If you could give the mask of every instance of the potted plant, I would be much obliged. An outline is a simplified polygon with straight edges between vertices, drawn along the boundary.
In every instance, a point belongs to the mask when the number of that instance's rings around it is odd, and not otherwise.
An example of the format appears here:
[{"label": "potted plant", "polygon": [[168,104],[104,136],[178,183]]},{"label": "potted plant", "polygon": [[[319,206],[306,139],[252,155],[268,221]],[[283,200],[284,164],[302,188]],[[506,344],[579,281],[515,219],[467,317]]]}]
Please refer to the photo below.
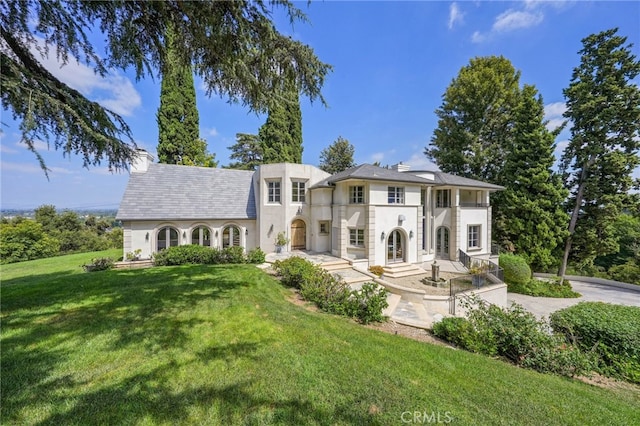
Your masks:
[{"label": "potted plant", "polygon": [[279,232],[276,237],[275,242],[276,249],[276,253],[281,253],[286,246],[289,242],[289,240],[286,236],[284,232]]},{"label": "potted plant", "polygon": [[469,272],[472,276],[472,282],[474,286],[478,287],[483,284],[485,279],[485,275],[488,270],[488,266],[483,262],[473,262],[470,268],[469,267]]}]

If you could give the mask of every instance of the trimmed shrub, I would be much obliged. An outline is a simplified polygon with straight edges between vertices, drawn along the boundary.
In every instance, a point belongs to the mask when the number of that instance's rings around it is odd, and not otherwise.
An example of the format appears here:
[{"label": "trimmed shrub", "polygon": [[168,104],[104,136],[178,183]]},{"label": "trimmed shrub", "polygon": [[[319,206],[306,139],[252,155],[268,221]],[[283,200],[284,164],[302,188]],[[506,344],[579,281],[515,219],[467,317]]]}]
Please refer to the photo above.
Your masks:
[{"label": "trimmed shrub", "polygon": [[370,272],[378,276],[378,277],[382,276],[384,272],[384,268],[382,266],[378,265],[374,265],[374,266],[369,267],[369,272]]},{"label": "trimmed shrub", "polygon": [[223,263],[232,264],[241,264],[246,263],[246,260],[243,247],[238,246],[231,246],[223,249],[222,253]]},{"label": "trimmed shrub", "polygon": [[349,286],[342,280],[334,276],[320,267],[313,265],[314,271],[310,275],[310,279],[306,279],[301,286],[300,292],[303,298],[314,303],[321,309],[327,312],[340,315],[351,316],[349,300],[351,293]]},{"label": "trimmed shrub", "polygon": [[504,280],[507,284],[524,285],[528,283],[532,276],[531,270],[525,259],[521,256],[510,254],[503,254],[499,256],[499,265],[504,271]]},{"label": "trimmed shrub", "polygon": [[362,285],[361,289],[352,291],[349,299],[350,311],[350,315],[358,319],[361,323],[366,324],[373,322],[383,322],[385,319],[382,313],[384,309],[388,307],[387,296],[387,290],[383,287],[373,282],[369,282]]},{"label": "trimmed shrub", "polygon": [[541,279],[532,278],[525,284],[509,284],[508,287],[509,292],[517,293],[539,297],[568,298],[576,298],[582,296],[573,290],[569,281],[565,279],[561,285],[559,277]]},{"label": "trimmed shrub", "polygon": [[582,302],[576,305],[554,312],[550,318],[552,329],[563,335],[567,342],[574,342],[583,351],[594,351],[598,358],[598,372],[604,375],[620,378],[635,383],[640,383],[640,307],[616,305],[599,302]]},{"label": "trimmed shrub", "polygon": [[281,278],[282,283],[286,286],[300,289],[305,282],[312,280],[314,275],[317,271],[312,263],[300,257],[295,256],[281,261],[277,261],[272,265]]},{"label": "trimmed shrub", "polygon": [[627,263],[611,267],[608,271],[608,275],[614,280],[622,282],[636,284],[640,285],[640,266],[638,266],[634,260],[629,260]]},{"label": "trimmed shrub", "polygon": [[221,256],[219,250],[214,248],[196,245],[182,245],[180,246],[173,246],[155,253],[153,257],[154,264],[158,266],[165,266],[191,264],[215,264],[224,263],[224,259]]},{"label": "trimmed shrub", "polygon": [[102,258],[96,258],[92,259],[90,264],[81,265],[86,272],[91,272],[102,271],[111,269],[114,265],[114,260],[108,257]]},{"label": "trimmed shrub", "polygon": [[505,309],[485,303],[476,297],[471,297],[465,304],[468,310],[468,319],[458,318],[446,318],[434,325],[434,334],[468,350],[492,356],[502,356],[516,364],[542,372],[549,372],[567,376],[573,376],[588,373],[592,367],[591,357],[572,345],[567,345],[563,336],[548,333],[549,325],[544,321],[540,321],[532,314],[524,310],[522,306],[515,304]]},{"label": "trimmed shrub", "polygon": [[261,264],[265,262],[266,258],[266,256],[264,252],[258,247],[251,250],[247,253],[247,262],[253,264]]}]

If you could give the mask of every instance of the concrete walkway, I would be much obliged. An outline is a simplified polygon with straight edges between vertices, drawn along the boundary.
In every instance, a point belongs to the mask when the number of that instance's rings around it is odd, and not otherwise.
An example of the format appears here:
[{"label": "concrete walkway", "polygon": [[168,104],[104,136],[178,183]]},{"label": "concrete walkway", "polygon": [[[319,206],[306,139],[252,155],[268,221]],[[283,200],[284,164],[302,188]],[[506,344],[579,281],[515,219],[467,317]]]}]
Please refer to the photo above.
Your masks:
[{"label": "concrete walkway", "polygon": [[540,318],[548,318],[550,314],[556,311],[579,303],[585,301],[596,301],[631,306],[636,306],[640,307],[640,285],[637,290],[609,286],[605,285],[575,281],[571,281],[572,289],[583,296],[582,297],[565,299],[528,296],[509,292],[507,297],[509,303],[513,302],[521,305],[528,311]]}]

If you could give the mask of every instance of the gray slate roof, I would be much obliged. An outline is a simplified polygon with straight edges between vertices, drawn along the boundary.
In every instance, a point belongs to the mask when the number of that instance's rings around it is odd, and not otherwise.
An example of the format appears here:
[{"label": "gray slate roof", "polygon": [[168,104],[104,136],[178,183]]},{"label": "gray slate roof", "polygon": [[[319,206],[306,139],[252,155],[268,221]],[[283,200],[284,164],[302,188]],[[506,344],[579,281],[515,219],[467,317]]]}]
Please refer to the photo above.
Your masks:
[{"label": "gray slate roof", "polygon": [[[440,186],[458,186],[473,187],[494,190],[502,190],[504,187],[472,179],[461,177],[438,171],[411,171],[399,172],[395,170],[376,166],[368,164],[362,164],[331,176],[315,184],[312,188],[328,187],[337,182],[352,179],[375,180],[433,185]],[[416,175],[420,173],[430,173],[434,174],[435,180],[430,180]]]},{"label": "gray slate roof", "polygon": [[433,183],[433,182],[406,172],[401,172],[368,164],[364,164],[351,168],[333,175],[315,184],[312,188],[322,187],[326,187],[337,182],[352,179],[375,180],[403,182],[411,183],[424,184]]},{"label": "gray slate roof", "polygon": [[167,220],[190,219],[255,219],[257,215],[253,183],[254,171],[249,171],[172,165],[155,163],[150,165],[146,173],[132,173],[127,186],[117,214],[117,220]]}]

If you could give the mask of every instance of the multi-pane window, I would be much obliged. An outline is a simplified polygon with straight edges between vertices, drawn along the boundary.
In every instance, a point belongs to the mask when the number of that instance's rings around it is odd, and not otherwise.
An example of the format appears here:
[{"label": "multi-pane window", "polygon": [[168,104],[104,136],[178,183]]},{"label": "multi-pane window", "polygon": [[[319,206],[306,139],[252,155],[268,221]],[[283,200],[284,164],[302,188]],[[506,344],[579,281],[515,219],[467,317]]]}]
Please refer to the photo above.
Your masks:
[{"label": "multi-pane window", "polygon": [[360,247],[364,247],[364,229],[351,229],[349,230],[350,234],[350,245],[353,246]]},{"label": "multi-pane window", "polygon": [[271,203],[280,203],[281,201],[281,185],[280,181],[269,181],[267,182],[268,194],[268,202]]},{"label": "multi-pane window", "polygon": [[191,244],[196,245],[211,246],[211,232],[208,227],[200,226],[195,228],[194,228],[191,234]]},{"label": "multi-pane window", "polygon": [[394,187],[390,186],[389,188],[388,186],[388,203],[391,204],[404,204],[404,188],[402,187]]},{"label": "multi-pane window", "polygon": [[327,235],[329,234],[329,230],[330,222],[328,221],[322,221],[320,222],[319,223],[319,234],[322,235]]},{"label": "multi-pane window", "polygon": [[304,203],[306,199],[305,196],[305,182],[301,181],[293,181],[292,184],[292,202],[295,202]]},{"label": "multi-pane window", "polygon": [[352,204],[363,204],[364,202],[364,187],[362,186],[350,186],[349,189],[349,202]]},{"label": "multi-pane window", "polygon": [[232,225],[224,228],[222,235],[222,245],[224,249],[231,246],[240,246],[240,229],[236,226]]},{"label": "multi-pane window", "polygon": [[179,237],[178,232],[175,228],[171,227],[164,227],[158,231],[157,238],[157,251],[159,251],[172,246],[177,246],[179,242]]},{"label": "multi-pane window", "polygon": [[468,228],[468,248],[480,248],[480,234],[481,226],[479,225],[469,225]]},{"label": "multi-pane window", "polygon": [[450,190],[437,190],[436,193],[436,207],[439,208],[447,208],[451,206],[450,195]]}]

